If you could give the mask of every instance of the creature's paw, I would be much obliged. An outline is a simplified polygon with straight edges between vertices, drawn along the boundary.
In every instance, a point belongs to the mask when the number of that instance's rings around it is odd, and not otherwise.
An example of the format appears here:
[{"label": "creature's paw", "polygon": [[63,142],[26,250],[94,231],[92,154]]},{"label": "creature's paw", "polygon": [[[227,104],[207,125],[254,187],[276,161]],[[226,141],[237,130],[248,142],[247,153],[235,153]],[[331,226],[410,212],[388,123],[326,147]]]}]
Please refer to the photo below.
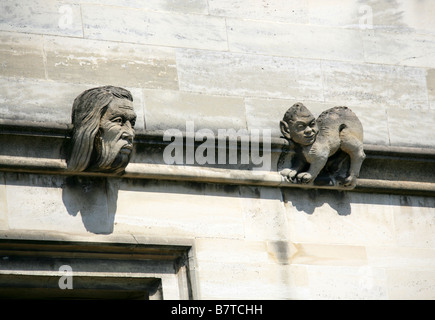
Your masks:
[{"label": "creature's paw", "polygon": [[311,174],[307,172],[302,172],[304,173],[299,173],[297,176],[297,180],[298,182],[303,184],[307,184],[313,181],[313,178]]},{"label": "creature's paw", "polygon": [[296,179],[295,178],[297,174],[297,171],[290,169],[285,169],[281,171],[280,170],[280,174],[290,181],[294,183],[296,183]]},{"label": "creature's paw", "polygon": [[356,185],[356,180],[357,180],[355,176],[351,175],[344,179],[344,180],[342,184],[344,187],[349,188],[354,188]]}]

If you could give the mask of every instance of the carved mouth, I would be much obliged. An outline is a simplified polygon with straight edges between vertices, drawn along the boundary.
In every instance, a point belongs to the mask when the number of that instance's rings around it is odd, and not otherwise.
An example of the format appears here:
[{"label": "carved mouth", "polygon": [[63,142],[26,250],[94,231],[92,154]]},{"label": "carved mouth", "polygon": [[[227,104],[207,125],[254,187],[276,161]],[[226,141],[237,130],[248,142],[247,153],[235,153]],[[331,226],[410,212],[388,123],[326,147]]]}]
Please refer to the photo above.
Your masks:
[{"label": "carved mouth", "polygon": [[129,143],[127,144],[126,144],[120,149],[120,153],[130,154],[131,153],[133,149],[133,145]]},{"label": "carved mouth", "polygon": [[309,136],[305,136],[306,139],[309,140],[313,140],[316,136],[317,135],[313,134]]}]

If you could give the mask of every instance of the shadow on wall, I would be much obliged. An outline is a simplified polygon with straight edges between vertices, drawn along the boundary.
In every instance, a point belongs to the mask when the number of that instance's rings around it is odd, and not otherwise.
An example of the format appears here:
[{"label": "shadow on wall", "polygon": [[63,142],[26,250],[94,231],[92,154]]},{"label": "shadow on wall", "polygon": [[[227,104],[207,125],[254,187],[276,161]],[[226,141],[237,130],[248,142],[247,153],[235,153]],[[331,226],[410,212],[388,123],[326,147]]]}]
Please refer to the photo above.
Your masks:
[{"label": "shadow on wall", "polygon": [[113,232],[115,215],[117,207],[117,202],[119,186],[119,181],[114,179],[74,176],[66,178],[62,193],[62,200],[69,214],[75,216],[80,213],[84,225],[87,231],[97,234],[109,234]]},{"label": "shadow on wall", "polygon": [[346,191],[315,189],[299,190],[301,189],[290,188],[292,189],[283,189],[282,194],[284,203],[290,202],[298,211],[302,211],[308,214],[313,214],[316,208],[321,206],[326,203],[330,205],[330,207],[336,211],[338,215],[343,216],[351,215],[351,202],[354,201],[347,191]]}]

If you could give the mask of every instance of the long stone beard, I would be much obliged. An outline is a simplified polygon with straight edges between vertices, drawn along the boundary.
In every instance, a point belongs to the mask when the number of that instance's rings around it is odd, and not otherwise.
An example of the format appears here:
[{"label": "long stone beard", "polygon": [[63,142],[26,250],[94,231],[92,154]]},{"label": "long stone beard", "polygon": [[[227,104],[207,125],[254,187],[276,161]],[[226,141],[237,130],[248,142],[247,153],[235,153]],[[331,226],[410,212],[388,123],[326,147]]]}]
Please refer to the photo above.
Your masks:
[{"label": "long stone beard", "polygon": [[127,143],[120,139],[121,134],[113,140],[107,141],[101,138],[102,137],[97,133],[95,149],[97,155],[95,164],[94,165],[94,170],[101,171],[120,172],[125,169],[129,162],[130,158],[130,154],[120,153],[121,148]]}]

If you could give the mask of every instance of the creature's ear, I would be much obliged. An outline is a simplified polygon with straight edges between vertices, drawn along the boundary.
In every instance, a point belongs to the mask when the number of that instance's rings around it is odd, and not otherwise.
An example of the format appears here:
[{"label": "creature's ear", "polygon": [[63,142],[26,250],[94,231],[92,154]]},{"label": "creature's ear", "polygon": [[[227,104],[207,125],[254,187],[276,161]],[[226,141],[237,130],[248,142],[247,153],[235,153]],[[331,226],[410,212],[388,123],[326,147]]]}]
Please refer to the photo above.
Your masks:
[{"label": "creature's ear", "polygon": [[280,126],[281,132],[286,139],[290,139],[291,138],[288,123],[282,120],[280,122]]}]

